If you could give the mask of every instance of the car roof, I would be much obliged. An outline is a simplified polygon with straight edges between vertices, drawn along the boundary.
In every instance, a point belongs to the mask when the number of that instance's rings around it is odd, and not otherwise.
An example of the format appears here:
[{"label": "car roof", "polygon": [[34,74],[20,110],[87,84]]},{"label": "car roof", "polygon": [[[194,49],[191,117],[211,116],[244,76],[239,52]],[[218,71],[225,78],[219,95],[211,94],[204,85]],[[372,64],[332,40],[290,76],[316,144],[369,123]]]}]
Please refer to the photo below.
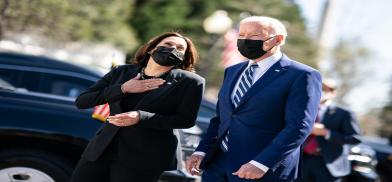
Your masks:
[{"label": "car roof", "polygon": [[103,76],[103,74],[98,71],[78,65],[63,61],[62,61],[55,59],[42,56],[31,55],[18,53],[4,52],[0,52],[0,64],[5,64],[23,66],[35,67],[51,69],[56,69],[64,71],[68,71],[87,75],[99,78]]}]

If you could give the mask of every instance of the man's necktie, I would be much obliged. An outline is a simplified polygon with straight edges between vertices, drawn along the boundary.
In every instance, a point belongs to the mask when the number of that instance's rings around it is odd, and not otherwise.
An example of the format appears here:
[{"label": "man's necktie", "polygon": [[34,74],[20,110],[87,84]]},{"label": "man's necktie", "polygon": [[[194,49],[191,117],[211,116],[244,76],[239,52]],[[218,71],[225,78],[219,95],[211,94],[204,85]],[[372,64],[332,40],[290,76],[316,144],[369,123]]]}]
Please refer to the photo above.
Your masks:
[{"label": "man's necktie", "polygon": [[[232,100],[232,104],[233,103],[235,107],[237,107],[241,100],[241,99],[253,84],[253,75],[254,71],[258,66],[258,64],[254,63],[247,68],[241,76],[238,86],[234,92],[234,96]],[[228,141],[228,131],[221,143],[221,149],[225,152],[229,151],[228,150],[228,145],[227,147]]]}]

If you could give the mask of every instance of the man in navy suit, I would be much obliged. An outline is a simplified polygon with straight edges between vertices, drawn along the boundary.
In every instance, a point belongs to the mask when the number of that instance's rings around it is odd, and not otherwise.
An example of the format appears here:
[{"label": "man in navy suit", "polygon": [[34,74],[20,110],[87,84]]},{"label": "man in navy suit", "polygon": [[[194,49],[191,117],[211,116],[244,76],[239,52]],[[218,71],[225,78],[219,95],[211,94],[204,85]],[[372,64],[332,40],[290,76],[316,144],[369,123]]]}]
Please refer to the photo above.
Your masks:
[{"label": "man in navy suit", "polygon": [[211,119],[207,132],[194,153],[187,162],[187,168],[190,173],[197,174],[203,169],[202,181],[209,182],[217,182],[258,181],[269,182],[292,181],[298,178],[300,171],[300,147],[310,133],[316,117],[321,94],[321,76],[317,70],[290,59],[280,51],[280,47],[284,44],[287,33],[285,27],[279,20],[268,17],[254,16],[243,19],[240,23],[237,45],[240,53],[249,60],[230,67],[225,70],[224,80],[218,97],[217,116]]},{"label": "man in navy suit", "polygon": [[353,113],[346,109],[335,105],[331,102],[336,93],[336,82],[333,80],[327,79],[323,81],[322,88],[323,93],[320,101],[320,105],[317,119],[311,134],[304,143],[304,158],[303,162],[304,168],[304,174],[305,182],[340,182],[342,177],[349,174],[351,167],[348,157],[349,153],[349,144],[358,144],[360,141],[360,129]]}]

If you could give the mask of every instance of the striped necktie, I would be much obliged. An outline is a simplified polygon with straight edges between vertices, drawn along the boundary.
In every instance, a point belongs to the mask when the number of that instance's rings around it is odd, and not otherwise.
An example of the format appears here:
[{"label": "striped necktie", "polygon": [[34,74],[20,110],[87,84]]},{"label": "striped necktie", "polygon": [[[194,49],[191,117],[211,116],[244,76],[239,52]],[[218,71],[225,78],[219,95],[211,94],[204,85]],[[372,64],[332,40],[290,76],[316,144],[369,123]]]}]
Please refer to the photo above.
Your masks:
[{"label": "striped necktie", "polygon": [[245,70],[240,79],[238,86],[235,91],[234,93],[235,93],[233,98],[232,101],[235,107],[237,107],[242,98],[252,85],[253,81],[253,74],[256,67],[257,69],[258,65],[255,63],[253,63]]},{"label": "striped necktie", "polygon": [[[241,100],[241,99],[253,84],[253,75],[254,71],[258,66],[258,64],[254,63],[247,68],[241,76],[240,79],[239,83],[235,91],[234,92],[234,96],[232,100],[232,104],[233,103],[235,107],[237,107]],[[228,131],[225,137],[222,141],[221,145],[221,149],[225,152],[229,151],[228,150],[228,145],[227,147],[228,139]]]}]

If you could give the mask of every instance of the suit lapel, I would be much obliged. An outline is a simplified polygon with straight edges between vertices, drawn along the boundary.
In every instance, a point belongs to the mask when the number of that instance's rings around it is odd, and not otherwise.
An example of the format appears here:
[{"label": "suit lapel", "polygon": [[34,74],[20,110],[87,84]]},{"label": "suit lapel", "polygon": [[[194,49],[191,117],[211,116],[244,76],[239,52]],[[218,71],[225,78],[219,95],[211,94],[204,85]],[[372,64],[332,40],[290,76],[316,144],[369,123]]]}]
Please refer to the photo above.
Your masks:
[{"label": "suit lapel", "polygon": [[138,73],[140,73],[141,68],[140,66],[137,66],[129,68],[126,72],[123,73],[123,75],[121,75],[120,84],[122,84],[131,79],[137,76]]},{"label": "suit lapel", "polygon": [[330,105],[330,107],[329,105],[324,115],[324,117],[323,117],[321,122],[324,124],[328,123],[330,119],[334,114],[336,112],[336,108],[334,106]]},{"label": "suit lapel", "polygon": [[234,108],[234,106],[232,102],[231,95],[236,84],[239,78],[244,70],[247,66],[248,65],[248,61],[241,63],[231,72],[233,73],[228,72],[228,78],[225,84],[223,85],[227,85],[225,91],[224,96],[224,100],[228,101],[232,111]]},{"label": "suit lapel", "polygon": [[241,99],[240,103],[238,105],[235,110],[236,110],[242,106],[249,98],[259,92],[271,82],[277,78],[284,73],[287,69],[287,67],[290,63],[290,62],[284,55],[280,60],[270,67],[266,73],[253,84],[253,85],[245,94]]},{"label": "suit lapel", "polygon": [[155,89],[146,94],[138,103],[135,107],[135,108],[139,108],[141,106],[148,106],[152,104],[156,101],[162,96],[167,93],[178,84],[179,81],[176,77],[175,79],[174,70],[172,70],[169,74],[167,80],[166,78],[166,82],[160,87],[161,88]]},{"label": "suit lapel", "polygon": [[[115,83],[119,84],[122,84],[131,79],[137,76],[137,75],[140,71],[141,67],[139,66],[133,66],[135,67],[130,67],[123,73],[119,77],[121,78]],[[111,111],[110,114],[113,115],[118,114],[124,112],[121,106],[121,100],[115,102],[113,102],[110,107]]]}]

